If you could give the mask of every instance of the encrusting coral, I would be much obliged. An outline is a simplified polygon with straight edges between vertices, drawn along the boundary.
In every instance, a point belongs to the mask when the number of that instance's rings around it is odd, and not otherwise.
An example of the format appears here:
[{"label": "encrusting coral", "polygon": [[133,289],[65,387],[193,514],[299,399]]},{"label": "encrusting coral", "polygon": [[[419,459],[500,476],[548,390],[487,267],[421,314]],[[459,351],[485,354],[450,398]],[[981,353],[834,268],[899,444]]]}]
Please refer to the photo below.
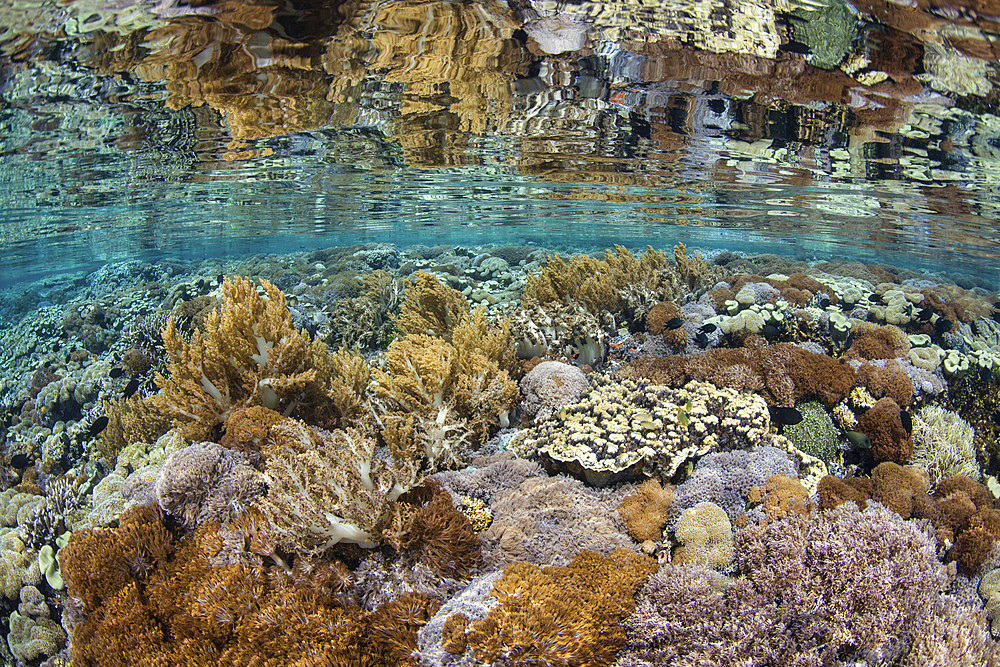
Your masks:
[{"label": "encrusting coral", "polygon": [[339,405],[328,400],[337,378],[335,362],[322,341],[311,341],[307,333],[294,329],[282,292],[268,281],[262,281],[263,297],[251,280],[239,277],[230,280],[227,276],[221,287],[223,296],[221,307],[209,314],[205,323],[206,333],[195,330],[188,341],[181,335],[171,318],[163,332],[163,341],[169,358],[166,375],[157,376],[156,382],[162,392],[154,398],[154,405],[172,419],[187,438],[205,439],[224,422],[233,408],[260,405],[286,414],[299,416],[321,425],[336,425],[347,416],[334,409]]}]

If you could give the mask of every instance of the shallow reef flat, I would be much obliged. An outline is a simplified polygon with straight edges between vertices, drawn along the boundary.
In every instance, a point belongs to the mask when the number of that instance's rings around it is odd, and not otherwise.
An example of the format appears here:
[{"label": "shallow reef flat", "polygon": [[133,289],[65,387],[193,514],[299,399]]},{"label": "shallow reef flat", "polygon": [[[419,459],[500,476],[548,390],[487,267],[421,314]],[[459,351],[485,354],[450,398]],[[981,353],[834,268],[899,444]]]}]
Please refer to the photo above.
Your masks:
[{"label": "shallow reef flat", "polygon": [[0,292],[0,634],[0,660],[9,665],[297,665],[555,665],[635,667],[658,665],[1000,665],[1000,482],[1000,302],[994,285],[878,265],[806,262],[725,252],[703,256],[684,247],[561,254],[538,246],[429,247],[371,244],[278,256],[110,264],[86,275],[58,275]]}]

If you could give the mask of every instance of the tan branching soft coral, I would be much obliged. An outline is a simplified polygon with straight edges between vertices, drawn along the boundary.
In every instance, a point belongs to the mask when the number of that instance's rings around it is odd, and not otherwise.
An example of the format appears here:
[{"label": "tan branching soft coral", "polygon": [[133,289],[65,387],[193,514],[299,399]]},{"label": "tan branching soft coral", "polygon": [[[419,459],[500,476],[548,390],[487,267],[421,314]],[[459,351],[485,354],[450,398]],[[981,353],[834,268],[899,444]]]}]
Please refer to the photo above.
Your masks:
[{"label": "tan branching soft coral", "polygon": [[399,510],[396,499],[421,481],[417,460],[377,456],[374,438],[354,429],[327,432],[312,428],[299,421],[287,419],[271,428],[272,439],[264,451],[267,461],[264,476],[269,487],[259,506],[268,520],[277,545],[288,551],[319,554],[343,541],[370,548],[383,540],[382,531],[392,523],[394,514]]},{"label": "tan branching soft coral", "polygon": [[405,281],[405,297],[398,314],[391,316],[402,335],[419,334],[440,337],[450,342],[452,333],[456,326],[469,317],[470,306],[462,293],[441,283],[436,277],[426,271],[417,271],[415,281]]},{"label": "tan branching soft coral", "polygon": [[383,439],[398,454],[409,451],[410,455],[427,461],[431,467],[455,465],[461,462],[462,453],[473,444],[485,442],[496,425],[507,426],[509,415],[520,396],[518,386],[509,373],[516,367],[509,323],[504,319],[493,325],[488,322],[483,307],[469,312],[467,303],[459,292],[441,286],[433,276],[422,274],[417,287],[411,286],[398,321],[409,333],[393,342],[387,350],[384,367],[372,371],[371,402]]},{"label": "tan branching soft coral", "polygon": [[566,261],[558,254],[550,260],[540,275],[529,277],[523,294],[526,304],[576,303],[581,305],[590,313],[599,317],[609,313],[627,320],[641,320],[656,303],[682,296],[688,289],[681,280],[677,267],[670,263],[665,253],[649,247],[638,257],[623,247],[616,245],[614,254],[608,249],[603,260],[581,254]]},{"label": "tan branching soft coral", "polygon": [[690,291],[695,291],[701,288],[712,285],[720,279],[723,271],[718,267],[710,266],[704,262],[700,253],[696,253],[694,257],[688,256],[685,244],[679,243],[674,246],[673,252],[678,272],[682,280]]},{"label": "tan branching soft coral", "polygon": [[606,557],[589,551],[582,552],[567,566],[540,567],[520,561],[506,567],[502,576],[493,586],[493,595],[499,601],[486,617],[468,624],[465,637],[476,659],[492,665],[525,665],[529,664],[572,665],[580,667],[602,667],[613,663],[615,654],[625,647],[626,637],[618,623],[634,610],[633,596],[657,568],[656,562],[649,558],[620,548]]},{"label": "tan branching soft coral", "polygon": [[658,540],[662,539],[662,531],[668,520],[667,510],[675,495],[669,486],[664,488],[656,478],[644,481],[638,488],[623,499],[619,511],[626,525],[629,535],[637,541]]},{"label": "tan branching soft coral", "polygon": [[101,456],[110,466],[114,466],[119,452],[127,446],[142,442],[152,443],[169,430],[170,420],[156,410],[153,397],[144,397],[138,392],[126,399],[104,400],[103,407],[109,422],[97,440],[97,449]]},{"label": "tan branching soft coral", "polygon": [[[357,369],[343,357],[333,357],[321,341],[311,341],[307,333],[294,328],[281,291],[269,282],[261,281],[264,297],[250,279],[236,277],[222,281],[223,302],[220,309],[211,313],[205,323],[206,332],[195,331],[188,341],[181,335],[171,318],[162,334],[168,356],[167,373],[155,379],[162,392],[155,397],[155,406],[170,417],[186,438],[205,439],[224,422],[233,408],[260,405],[285,414],[308,418],[311,422],[331,426],[358,411],[360,405],[342,399],[335,403],[330,402],[331,391],[337,396],[362,384],[358,378],[341,378],[337,373]],[[338,414],[339,409],[346,409],[349,414]]]}]

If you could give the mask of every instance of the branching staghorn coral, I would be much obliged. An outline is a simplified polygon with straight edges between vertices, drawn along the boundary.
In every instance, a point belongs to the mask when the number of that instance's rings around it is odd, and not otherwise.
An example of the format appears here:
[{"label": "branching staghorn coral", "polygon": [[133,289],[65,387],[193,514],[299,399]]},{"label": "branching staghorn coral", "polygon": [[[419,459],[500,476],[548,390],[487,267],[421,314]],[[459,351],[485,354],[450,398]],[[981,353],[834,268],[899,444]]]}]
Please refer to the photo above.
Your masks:
[{"label": "branching staghorn coral", "polygon": [[327,432],[312,428],[299,421],[285,420],[271,429],[272,441],[265,449],[267,464],[264,475],[269,491],[259,504],[280,547],[290,551],[308,553],[320,553],[341,542],[355,543],[370,548],[383,541],[382,531],[388,527],[399,508],[393,501],[420,482],[419,461],[413,458],[399,459],[376,454],[376,443],[371,437],[355,429]]},{"label": "branching staghorn coral", "polygon": [[324,425],[335,425],[356,409],[349,401],[330,404],[330,393],[342,394],[338,380],[354,390],[361,381],[341,376],[349,366],[352,370],[356,365],[329,354],[325,343],[310,340],[307,334],[294,328],[281,291],[269,282],[262,281],[263,297],[250,279],[236,277],[222,282],[223,301],[220,309],[211,313],[205,323],[206,334],[196,330],[189,341],[182,337],[171,319],[162,333],[169,360],[166,374],[155,379],[162,392],[154,398],[156,407],[169,416],[188,439],[205,439],[224,421],[233,408],[260,405],[287,415],[296,415]]}]

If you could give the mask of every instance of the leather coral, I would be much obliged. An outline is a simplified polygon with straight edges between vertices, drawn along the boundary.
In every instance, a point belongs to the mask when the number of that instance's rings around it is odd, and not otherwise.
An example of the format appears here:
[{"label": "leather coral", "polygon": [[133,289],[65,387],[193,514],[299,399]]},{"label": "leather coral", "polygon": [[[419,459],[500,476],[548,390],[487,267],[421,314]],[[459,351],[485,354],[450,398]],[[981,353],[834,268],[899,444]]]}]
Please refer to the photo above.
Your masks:
[{"label": "leather coral", "polygon": [[358,385],[344,374],[357,366],[329,353],[322,341],[311,341],[307,333],[294,328],[282,292],[266,280],[261,281],[262,295],[250,278],[225,278],[222,287],[223,299],[220,307],[206,318],[205,333],[196,330],[188,341],[183,337],[171,318],[162,334],[168,356],[167,373],[156,380],[161,392],[156,398],[157,407],[170,417],[186,438],[206,439],[223,423],[233,408],[257,405],[322,424],[334,424],[348,415],[337,414],[336,406],[344,403],[329,400],[342,384]]}]

